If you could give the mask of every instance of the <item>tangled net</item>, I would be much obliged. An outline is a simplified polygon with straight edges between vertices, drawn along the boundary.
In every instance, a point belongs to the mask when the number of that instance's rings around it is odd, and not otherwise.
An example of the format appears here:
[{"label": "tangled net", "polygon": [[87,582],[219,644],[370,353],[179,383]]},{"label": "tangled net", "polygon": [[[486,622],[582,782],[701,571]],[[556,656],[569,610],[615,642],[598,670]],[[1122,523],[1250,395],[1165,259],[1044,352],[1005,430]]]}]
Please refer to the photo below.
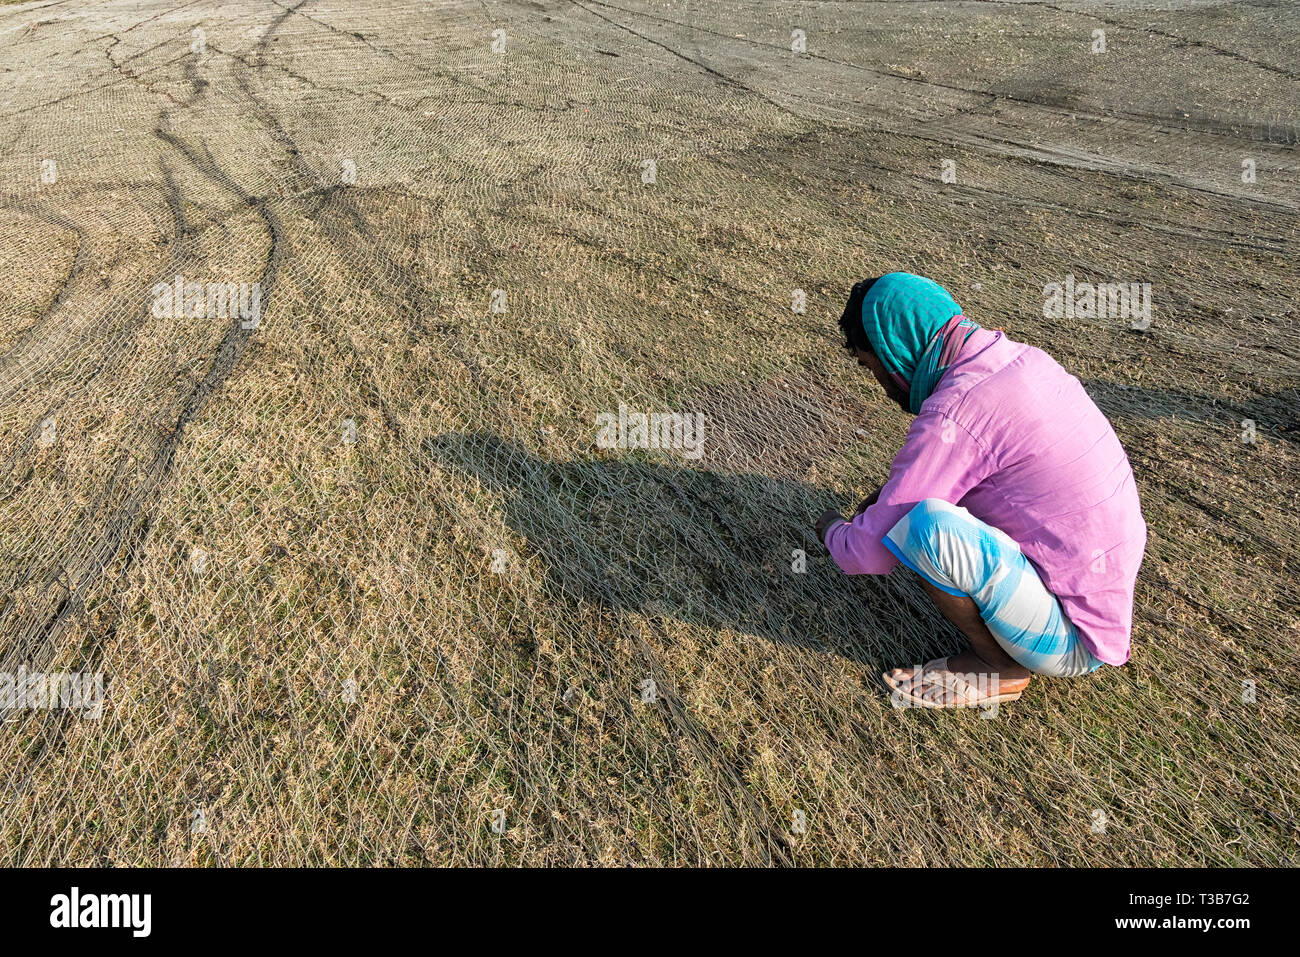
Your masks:
[{"label": "tangled net", "polygon": [[[0,109],[0,263],[11,280],[0,314],[0,670],[104,675],[104,714],[11,707],[0,738],[5,864],[798,863],[1281,864],[1295,845],[1297,565],[1297,207],[1294,7],[1075,13],[1062,6],[745,3],[743,20],[705,3],[198,3],[106,2],[0,7],[5,88]],[[878,671],[956,649],[959,639],[906,576],[845,580],[819,549],[810,524],[827,506],[847,509],[882,482],[908,424],[844,358],[834,324],[852,281],[896,267],[935,276],[981,322],[1046,349],[1086,383],[1130,452],[1152,538],[1138,587],[1133,661],[1078,682],[1044,682],[994,720],[891,710]],[[1141,333],[1113,317],[1044,319],[1042,286],[1065,278],[1154,283],[1155,320]],[[599,448],[594,422],[619,408],[703,415],[704,452]],[[207,309],[210,290],[227,282],[258,291],[258,309]],[[159,306],[177,280],[200,287],[201,316]],[[1110,38],[1105,59],[1088,51],[1099,23]]]}]

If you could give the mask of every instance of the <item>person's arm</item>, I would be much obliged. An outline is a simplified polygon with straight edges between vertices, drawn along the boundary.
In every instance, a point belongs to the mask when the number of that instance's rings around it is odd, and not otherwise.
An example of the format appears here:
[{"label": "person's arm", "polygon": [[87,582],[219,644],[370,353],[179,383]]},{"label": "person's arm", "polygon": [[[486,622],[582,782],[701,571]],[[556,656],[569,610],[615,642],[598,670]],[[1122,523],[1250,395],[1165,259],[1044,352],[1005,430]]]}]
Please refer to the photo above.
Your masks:
[{"label": "person's arm", "polygon": [[950,418],[940,413],[922,413],[913,423],[905,443],[892,464],[889,479],[872,501],[863,502],[866,507],[849,522],[836,515],[822,530],[822,539],[837,565],[847,574],[887,574],[897,563],[897,559],[883,543],[884,536],[911,508],[924,499],[937,498],[954,504],[995,469],[991,457],[977,439]]}]

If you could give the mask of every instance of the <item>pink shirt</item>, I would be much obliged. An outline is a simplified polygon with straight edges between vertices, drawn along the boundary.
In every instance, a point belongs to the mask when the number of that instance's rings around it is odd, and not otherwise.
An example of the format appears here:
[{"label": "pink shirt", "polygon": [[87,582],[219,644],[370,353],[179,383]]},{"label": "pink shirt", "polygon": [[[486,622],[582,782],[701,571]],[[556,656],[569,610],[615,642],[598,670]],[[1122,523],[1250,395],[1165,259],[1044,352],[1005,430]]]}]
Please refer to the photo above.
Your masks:
[{"label": "pink shirt", "polygon": [[826,544],[837,565],[848,574],[888,574],[898,561],[882,543],[884,534],[921,499],[938,498],[960,506],[1014,538],[1078,630],[1083,643],[1096,658],[1110,665],[1122,665],[1129,656],[1134,585],[1145,547],[1146,531],[1131,467],[1113,428],[1076,379],[1040,349],[1009,340],[1002,333],[983,329],[975,331],[915,418],[877,502],[850,523],[838,523],[827,533]]}]

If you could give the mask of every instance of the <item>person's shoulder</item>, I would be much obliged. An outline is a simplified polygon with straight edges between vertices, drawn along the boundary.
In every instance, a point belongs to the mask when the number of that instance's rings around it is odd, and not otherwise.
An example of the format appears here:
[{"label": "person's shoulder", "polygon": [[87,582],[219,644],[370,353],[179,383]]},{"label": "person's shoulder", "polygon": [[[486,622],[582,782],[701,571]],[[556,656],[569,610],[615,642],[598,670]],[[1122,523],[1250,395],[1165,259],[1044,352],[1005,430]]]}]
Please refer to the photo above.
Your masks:
[{"label": "person's shoulder", "polygon": [[923,405],[922,409],[954,417],[960,408],[988,401],[1001,390],[994,380],[1005,377],[1005,373],[1022,363],[1026,351],[1033,348],[1008,338],[999,330],[988,330],[989,334],[976,350],[969,355],[964,355],[945,373],[938,386]]},{"label": "person's shoulder", "polygon": [[983,374],[978,382],[969,391],[981,390],[981,396],[989,400],[996,396],[1001,400],[1009,393],[1030,388],[1029,395],[1034,394],[1031,385],[1058,378],[1072,378],[1069,373],[1047,352],[1033,345],[1009,339],[1004,336],[991,347],[983,365]]},{"label": "person's shoulder", "polygon": [[956,364],[921,409],[950,420],[974,435],[996,432],[999,424],[1024,415],[1026,403],[1031,403],[1045,391],[1048,380],[1068,374],[1045,352],[1027,344],[1013,340],[999,331],[996,336],[968,360]]}]

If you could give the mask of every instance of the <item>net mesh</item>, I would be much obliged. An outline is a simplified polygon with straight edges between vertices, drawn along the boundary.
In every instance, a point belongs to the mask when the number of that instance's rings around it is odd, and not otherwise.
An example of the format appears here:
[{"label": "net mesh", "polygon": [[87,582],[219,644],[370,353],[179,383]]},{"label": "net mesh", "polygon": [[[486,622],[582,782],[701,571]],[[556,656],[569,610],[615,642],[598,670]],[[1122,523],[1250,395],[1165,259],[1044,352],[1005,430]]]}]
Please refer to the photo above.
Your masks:
[{"label": "net mesh", "polygon": [[[169,3],[148,1],[0,6],[0,270],[0,672],[103,674],[103,716],[46,708],[9,709],[0,735],[1,861],[13,864],[1283,863],[1294,854],[1297,660],[1297,300],[1296,7],[1281,5],[648,3]],[[894,711],[878,672],[956,650],[960,641],[909,577],[845,579],[820,549],[810,524],[828,506],[847,510],[884,480],[908,423],[844,357],[835,323],[852,282],[893,268],[933,275],[982,323],[1047,350],[1082,380],[1114,424],[1136,471],[1151,540],[1137,590],[1133,661],[1082,681],[1042,682],[996,717]],[[1145,332],[1116,317],[1044,318],[1043,286],[1064,279],[1153,283],[1154,316]],[[619,409],[703,415],[702,454],[598,448],[596,417]],[[255,286],[259,307],[216,317],[158,306],[180,284]]]}]

